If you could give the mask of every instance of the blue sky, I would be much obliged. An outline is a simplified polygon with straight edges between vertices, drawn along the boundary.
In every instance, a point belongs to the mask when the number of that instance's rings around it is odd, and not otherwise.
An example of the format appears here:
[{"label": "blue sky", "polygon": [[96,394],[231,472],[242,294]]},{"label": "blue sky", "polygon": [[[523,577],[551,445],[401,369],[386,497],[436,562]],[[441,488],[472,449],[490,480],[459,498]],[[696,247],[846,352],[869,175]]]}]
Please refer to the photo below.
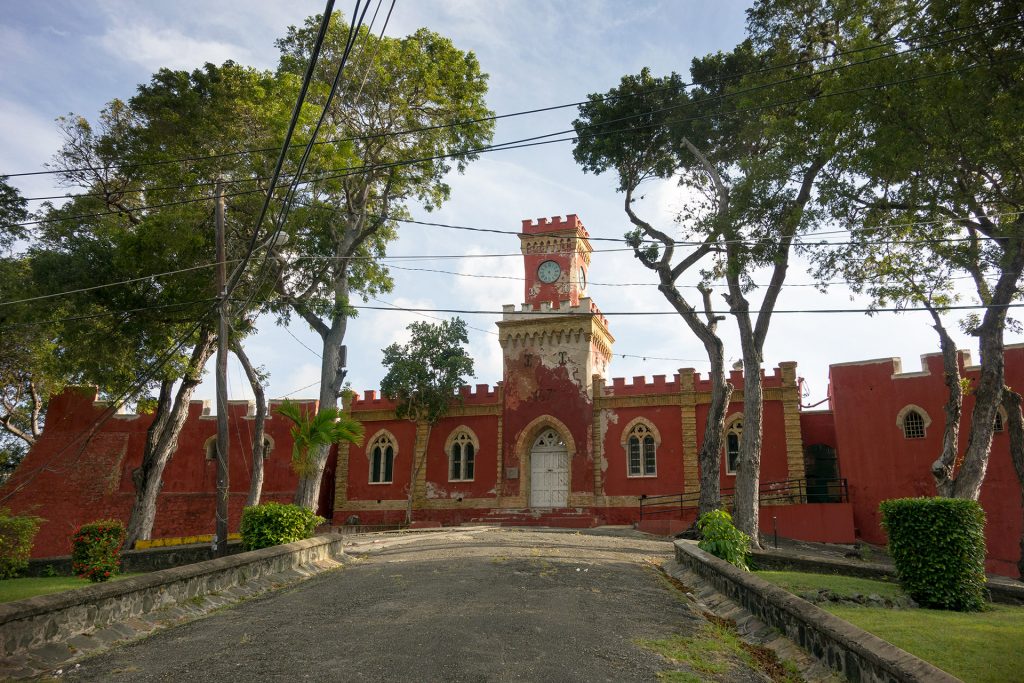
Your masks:
[{"label": "blue sky", "polygon": [[[98,0],[94,2],[5,2],[0,28],[0,174],[41,169],[60,145],[54,118],[70,111],[92,119],[107,100],[127,97],[159,67],[190,68],[227,60],[273,69],[278,58],[273,42],[288,26],[322,10],[323,2],[218,1],[132,2],[124,0]],[[692,57],[733,47],[743,36],[745,2],[684,0],[614,2],[574,0],[398,0],[387,34],[399,37],[423,25],[451,38],[459,48],[474,51],[490,77],[489,108],[501,113],[572,102],[614,86],[622,75],[650,66],[656,75],[674,71],[686,74]],[[432,215],[414,208],[417,219],[518,231],[521,219],[577,213],[593,236],[620,237],[628,227],[613,177],[585,175],[573,161],[570,143],[487,154],[452,181],[452,200]],[[766,366],[795,359],[815,402],[825,397],[828,363],[902,355],[906,371],[917,370],[917,355],[934,352],[938,343],[925,314],[779,315],[774,318],[766,346]],[[611,318],[611,329],[617,340],[611,376],[670,374],[680,367],[708,368],[703,349],[677,316]],[[382,299],[399,307],[494,309],[523,300],[522,282],[394,269],[395,291]],[[627,253],[596,253],[590,269],[590,294],[603,311],[669,311],[650,274]],[[317,381],[320,359],[267,319],[246,345],[251,359],[270,370],[269,396],[278,397]],[[348,327],[349,379],[357,392],[379,386],[381,347],[403,339],[406,324],[421,317],[402,311],[364,312]],[[518,254],[519,242],[514,236],[484,235],[408,225],[389,252],[398,256]],[[811,286],[804,262],[795,262],[778,309],[861,308],[868,302],[838,285],[821,295]],[[492,316],[467,316],[479,383],[501,380],[501,357]],[[523,276],[521,257],[407,261],[396,265],[478,275]],[[498,121],[495,142],[570,128],[575,109]],[[650,220],[672,231],[671,219],[681,202],[678,188],[668,181],[650,184],[641,207]],[[26,196],[49,194],[55,189],[49,176],[13,179]],[[730,361],[741,355],[732,319],[720,324]],[[229,369],[231,399],[251,397],[238,367]],[[298,320],[289,331],[311,349],[319,350],[320,339]],[[208,377],[196,397],[212,398],[214,388]],[[645,286],[614,286],[595,283],[653,283]],[[339,0],[336,7],[348,13],[352,2]],[[965,349],[973,342],[961,334],[957,339]],[[313,397],[316,386],[295,395]]]}]

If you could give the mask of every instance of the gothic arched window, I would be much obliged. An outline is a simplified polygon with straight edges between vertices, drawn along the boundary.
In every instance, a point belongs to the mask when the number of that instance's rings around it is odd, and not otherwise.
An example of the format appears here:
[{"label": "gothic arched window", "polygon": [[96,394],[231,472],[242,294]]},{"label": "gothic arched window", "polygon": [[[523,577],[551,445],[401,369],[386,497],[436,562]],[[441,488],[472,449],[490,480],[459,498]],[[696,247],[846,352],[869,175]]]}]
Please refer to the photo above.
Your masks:
[{"label": "gothic arched window", "polygon": [[370,462],[369,473],[369,483],[374,484],[385,484],[393,482],[394,460],[397,453],[397,445],[393,435],[386,431],[380,431],[369,444],[368,453]]},{"label": "gothic arched window", "polygon": [[474,433],[466,428],[459,428],[452,433],[448,440],[446,451],[448,455],[448,461],[449,481],[473,481],[475,474],[475,460],[479,445]]}]

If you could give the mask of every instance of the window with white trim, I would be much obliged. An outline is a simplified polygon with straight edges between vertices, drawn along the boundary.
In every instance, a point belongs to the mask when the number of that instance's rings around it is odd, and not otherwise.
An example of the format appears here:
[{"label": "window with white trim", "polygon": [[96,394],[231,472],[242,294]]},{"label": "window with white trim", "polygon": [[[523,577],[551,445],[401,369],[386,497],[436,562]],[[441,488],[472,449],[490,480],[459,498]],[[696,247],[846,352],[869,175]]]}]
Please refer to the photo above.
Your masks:
[{"label": "window with white trim", "polygon": [[476,445],[472,436],[464,430],[460,430],[451,438],[448,450],[449,460],[449,481],[472,481],[474,477]]},{"label": "window with white trim", "polygon": [[657,477],[656,459],[657,442],[651,429],[647,424],[640,422],[633,426],[626,440],[629,477]]},{"label": "window with white trim", "polygon": [[216,461],[217,457],[217,436],[212,436],[206,440],[204,446],[205,456],[207,461]]},{"label": "window with white trim", "polygon": [[394,460],[397,449],[392,435],[387,432],[382,432],[371,442],[368,453],[370,461],[369,484],[387,484],[393,482]]},{"label": "window with white trim", "polygon": [[904,433],[906,439],[921,439],[925,437],[925,421],[921,414],[915,410],[909,410],[903,417],[903,423],[902,425]]},{"label": "window with white trim", "polygon": [[740,451],[740,444],[743,427],[742,419],[735,419],[728,426],[725,433],[725,456],[726,472],[729,476],[737,474]]}]

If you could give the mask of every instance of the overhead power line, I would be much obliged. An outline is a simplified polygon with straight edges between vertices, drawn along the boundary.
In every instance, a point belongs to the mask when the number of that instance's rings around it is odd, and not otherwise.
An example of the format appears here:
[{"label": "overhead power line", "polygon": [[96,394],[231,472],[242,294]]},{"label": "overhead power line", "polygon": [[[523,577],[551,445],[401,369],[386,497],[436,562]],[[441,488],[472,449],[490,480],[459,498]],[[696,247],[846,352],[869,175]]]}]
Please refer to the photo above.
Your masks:
[{"label": "overhead power line", "polygon": [[[488,153],[577,141],[579,137],[574,129],[564,130],[476,148],[400,161],[324,170],[319,172],[325,174],[297,183],[303,185],[368,173],[379,170]],[[888,82],[871,84],[850,89],[824,93],[722,112],[684,118],[667,125],[671,128],[686,122],[710,119],[716,116],[731,116],[773,109],[811,101],[881,89],[942,76],[966,73],[980,67],[981,62],[969,66],[928,73]],[[131,213],[125,210],[117,210],[20,222],[12,225],[26,226],[44,223]],[[598,131],[595,135],[609,135],[627,132],[632,133],[639,129],[658,127],[660,122],[624,128]],[[208,196],[198,198],[158,204],[138,208],[140,212],[155,208],[209,201]],[[244,190],[225,194],[226,198],[264,192],[260,190]],[[1024,60],[1024,54],[995,63],[1011,63]],[[620,119],[623,120],[644,116],[651,112],[645,112]],[[572,134],[567,137],[556,137],[564,134]],[[742,93],[736,92],[729,96],[737,96]]]},{"label": "overhead power line", "polygon": [[[737,80],[747,76],[758,75],[818,62],[834,60],[840,57],[863,53],[934,37],[979,29],[983,32],[1019,23],[1019,19],[1001,22],[980,22],[971,25],[912,35],[861,47],[820,56],[809,57],[778,65],[772,65],[700,83],[692,82],[652,89],[639,93],[631,93],[620,95],[595,95],[599,101],[612,101],[647,95],[680,87],[685,88],[710,85]],[[578,107],[594,100],[589,99],[470,119],[401,130],[330,139],[315,143],[323,145],[345,142],[376,139],[382,137],[414,134],[433,130],[463,126]],[[239,155],[277,151],[280,147],[268,147],[232,151],[207,155],[198,155],[148,162],[137,162],[125,165],[125,169],[176,163],[201,161]],[[18,177],[110,169],[86,166],[72,169],[53,169],[37,171],[12,173],[0,173],[0,176]],[[30,198],[30,200],[43,199],[60,199],[65,197],[55,196],[46,198]],[[916,51],[930,46],[918,46]],[[966,37],[974,34],[968,33],[958,38]],[[949,41],[941,41],[936,44],[943,44]],[[293,147],[304,146],[297,143]],[[905,54],[906,50],[896,54]]]}]

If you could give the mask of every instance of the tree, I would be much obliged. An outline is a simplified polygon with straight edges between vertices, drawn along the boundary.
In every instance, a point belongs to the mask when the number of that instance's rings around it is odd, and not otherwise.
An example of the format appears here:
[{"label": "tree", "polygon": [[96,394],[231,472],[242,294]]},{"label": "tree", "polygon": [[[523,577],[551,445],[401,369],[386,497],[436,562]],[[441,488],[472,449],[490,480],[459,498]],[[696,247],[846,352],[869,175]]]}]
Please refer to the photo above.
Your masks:
[{"label": "tree", "polygon": [[[728,404],[720,340],[710,333],[709,284],[724,280],[726,304],[738,327],[744,371],[744,427],[741,437],[734,503],[735,524],[757,544],[763,409],[762,377],[763,351],[773,313],[786,278],[796,236],[813,230],[821,219],[814,200],[826,163],[836,154],[847,98],[819,96],[868,78],[869,70],[855,68],[848,51],[870,40],[871,28],[829,3],[761,0],[748,13],[748,39],[731,51],[695,59],[691,68],[693,89],[686,93],[677,75],[652,80],[646,72],[623,79],[623,86],[582,106],[576,157],[589,170],[617,169],[626,212],[636,229],[626,236],[640,262],[659,273],[659,288],[705,345],[712,367],[713,397],[701,455],[702,487],[714,487],[702,499],[702,509],[713,506],[717,491],[722,416]],[[673,267],[671,261],[679,244],[667,230],[656,229],[635,214],[634,195],[639,184],[652,177],[674,177],[690,195],[688,206],[678,217],[683,239],[692,239],[690,253]],[[701,262],[706,323],[683,298],[674,284],[680,273]],[[755,274],[766,271],[768,281],[755,313],[750,302]]]},{"label": "tree", "polygon": [[459,399],[458,389],[467,384],[463,377],[474,377],[474,364],[465,347],[468,342],[467,324],[459,317],[438,323],[414,322],[407,327],[411,336],[410,341],[404,345],[392,344],[383,350],[383,365],[387,372],[380,385],[383,397],[396,402],[396,416],[401,419],[409,419],[417,425],[417,447],[411,460],[406,522],[412,522],[414,491],[418,476],[425,464],[425,454],[432,428],[449,410],[452,404]]},{"label": "tree", "polygon": [[[911,53],[878,63],[879,78],[902,78],[903,86],[865,95],[851,110],[854,119],[846,134],[860,144],[846,146],[831,170],[830,211],[851,233],[852,244],[840,253],[819,255],[819,275],[847,274],[877,302],[885,300],[931,306],[944,357],[949,397],[944,448],[931,469],[940,495],[977,499],[986,471],[997,410],[1004,397],[1004,337],[1010,305],[1019,298],[1019,285],[1024,266],[1024,179],[1019,131],[1024,130],[1024,114],[1019,105],[1024,94],[1023,37],[1019,29],[1019,7],[1012,3],[940,1],[923,5],[903,0],[878,7],[865,1],[857,4],[868,20],[913,45],[923,42],[907,36],[943,35]],[[957,453],[955,432],[959,424],[959,378],[954,345],[935,314],[949,301],[956,275],[965,273],[983,313],[965,318],[965,331],[978,337],[981,367],[966,449]],[[866,259],[880,266],[865,272],[856,265]]]},{"label": "tree", "polygon": [[[219,179],[234,178],[238,192],[229,201],[229,253],[239,253],[251,234],[260,199],[250,178],[267,177],[272,161],[261,155],[218,154],[225,151],[278,145],[288,107],[273,75],[227,63],[219,67],[211,64],[192,72],[161,70],[128,103],[114,99],[102,112],[96,128],[82,117],[69,116],[60,120],[65,142],[54,163],[64,183],[87,189],[60,208],[48,207],[38,240],[31,249],[34,277],[46,291],[74,290],[96,284],[97,272],[107,281],[131,280],[125,285],[79,292],[62,300],[84,315],[66,323],[60,357],[76,378],[100,385],[103,393],[121,403],[146,396],[155,389],[157,396],[140,466],[131,474],[137,491],[128,526],[127,548],[151,534],[164,468],[176,449],[178,435],[187,415],[188,403],[214,347],[212,270],[202,267],[213,258],[212,187]],[[174,276],[145,277],[173,270]]]},{"label": "tree", "polygon": [[[471,152],[491,139],[493,122],[478,120],[491,114],[484,105],[487,76],[481,72],[475,55],[458,50],[449,40],[424,28],[402,39],[372,36],[365,28],[360,31],[356,49],[351,52],[337,95],[331,104],[321,135],[337,143],[318,146],[311,158],[311,168],[339,169],[314,175],[300,188],[286,228],[292,247],[299,253],[324,255],[320,258],[287,259],[279,252],[273,262],[281,316],[299,315],[321,337],[323,344],[319,404],[321,411],[336,407],[345,377],[342,357],[346,328],[355,311],[351,305],[352,295],[370,295],[391,289],[391,279],[379,259],[397,233],[395,219],[405,217],[414,202],[429,210],[439,207],[451,193],[445,178],[453,168],[461,172],[476,155]],[[294,82],[307,61],[320,19],[312,16],[301,28],[292,27],[278,43],[282,54],[277,74],[283,82]],[[329,84],[346,45],[349,27],[335,14],[323,46],[316,83]],[[314,454],[309,472],[301,476],[294,502],[313,509],[329,449],[322,447]],[[327,85],[311,87],[307,106],[319,113],[327,99]]]},{"label": "tree", "polygon": [[33,296],[29,259],[22,254],[13,254],[15,243],[28,237],[28,231],[22,224],[28,217],[25,201],[18,190],[9,184],[6,177],[0,177],[0,325],[4,330],[5,345],[0,352],[0,483],[11,474],[41,434],[48,396],[61,387],[61,378],[55,370],[53,360],[55,335],[53,327],[32,319],[33,307],[28,303],[13,303]]},{"label": "tree", "polygon": [[293,441],[292,462],[293,470],[301,476],[309,471],[313,464],[316,451],[322,448],[329,448],[333,445],[345,442],[356,444],[361,443],[364,433],[363,425],[338,409],[334,408],[304,413],[296,403],[286,400],[278,408],[278,413],[290,420],[293,424],[291,431]]},{"label": "tree", "polygon": [[[717,323],[724,318],[714,313],[710,287],[703,281],[700,288],[702,312],[682,294],[677,283],[683,274],[696,268],[704,258],[719,249],[720,229],[713,224],[728,211],[727,204],[701,207],[713,215],[704,224],[704,234],[695,225],[691,233],[699,236],[699,243],[677,258],[677,244],[667,228],[661,229],[639,215],[634,205],[640,184],[653,179],[673,177],[679,168],[678,148],[693,145],[672,122],[674,112],[690,103],[690,98],[680,77],[676,74],[661,78],[652,77],[646,68],[638,76],[623,76],[619,86],[602,95],[591,94],[587,103],[580,106],[580,118],[573,123],[579,137],[573,154],[586,172],[601,173],[614,168],[619,178],[619,191],[624,192],[624,211],[635,228],[625,236],[638,260],[657,275],[661,292],[704,346],[709,359],[712,394],[699,458],[700,468],[699,516],[717,509],[720,505],[720,458],[724,418],[734,386],[726,380],[724,345],[717,332]],[[702,178],[695,176],[682,176],[679,185],[700,188]],[[628,132],[620,130],[626,117],[636,122]]]}]

